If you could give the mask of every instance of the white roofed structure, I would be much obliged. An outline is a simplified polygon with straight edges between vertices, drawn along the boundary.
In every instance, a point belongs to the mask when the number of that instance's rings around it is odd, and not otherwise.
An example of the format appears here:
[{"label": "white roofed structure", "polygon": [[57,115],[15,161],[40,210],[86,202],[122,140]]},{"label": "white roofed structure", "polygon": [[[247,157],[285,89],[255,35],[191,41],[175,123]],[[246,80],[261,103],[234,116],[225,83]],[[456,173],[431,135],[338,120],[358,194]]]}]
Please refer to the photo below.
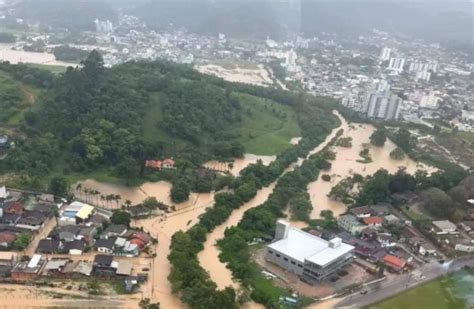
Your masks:
[{"label": "white roofed structure", "polygon": [[267,246],[267,253],[265,259],[301,276],[314,280],[322,280],[332,273],[352,260],[352,252],[354,247],[345,243],[338,237],[328,241],[298,229],[290,227],[286,221],[278,220],[276,230],[276,237],[274,242]]}]

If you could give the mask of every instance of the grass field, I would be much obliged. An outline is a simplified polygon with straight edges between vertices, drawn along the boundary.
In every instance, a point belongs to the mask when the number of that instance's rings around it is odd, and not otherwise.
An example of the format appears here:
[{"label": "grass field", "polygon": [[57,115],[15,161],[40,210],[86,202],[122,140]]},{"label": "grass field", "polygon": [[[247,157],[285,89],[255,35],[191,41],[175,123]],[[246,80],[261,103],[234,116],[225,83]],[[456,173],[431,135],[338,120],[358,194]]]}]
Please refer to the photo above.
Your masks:
[{"label": "grass field", "polygon": [[240,136],[239,141],[245,146],[246,152],[258,155],[275,155],[290,147],[290,143],[291,138],[300,136],[300,130],[295,112],[289,107],[264,99],[244,94],[237,95],[242,107],[242,122],[239,130]]},{"label": "grass field", "polygon": [[14,79],[7,73],[3,71],[0,71],[0,100],[2,96],[9,97],[19,97],[20,99],[17,103],[11,106],[8,105],[2,106],[4,102],[0,102],[0,106],[2,107],[2,111],[0,117],[1,124],[10,127],[14,127],[20,125],[24,118],[23,117],[24,113],[31,107],[39,93],[39,91]]},{"label": "grass field", "polygon": [[[295,113],[290,107],[281,105],[271,101],[249,95],[241,94],[234,94],[240,102],[242,107],[242,121],[239,127],[235,128],[239,136],[239,140],[244,146],[246,152],[258,155],[275,155],[290,147],[290,143],[291,138],[300,136],[300,131]],[[187,142],[168,136],[157,124],[163,121],[162,113],[160,103],[160,94],[156,93],[150,97],[149,108],[143,123],[143,129],[144,139],[148,141],[162,141],[170,145],[174,145],[178,149],[184,147]]]},{"label": "grass field", "polygon": [[460,271],[447,277],[444,277],[415,288],[400,294],[381,303],[372,306],[369,308],[386,309],[393,309],[397,308],[410,309],[426,308],[431,309],[457,309],[468,308],[466,300],[474,295],[474,286],[470,280],[474,280],[473,276],[464,271]]}]

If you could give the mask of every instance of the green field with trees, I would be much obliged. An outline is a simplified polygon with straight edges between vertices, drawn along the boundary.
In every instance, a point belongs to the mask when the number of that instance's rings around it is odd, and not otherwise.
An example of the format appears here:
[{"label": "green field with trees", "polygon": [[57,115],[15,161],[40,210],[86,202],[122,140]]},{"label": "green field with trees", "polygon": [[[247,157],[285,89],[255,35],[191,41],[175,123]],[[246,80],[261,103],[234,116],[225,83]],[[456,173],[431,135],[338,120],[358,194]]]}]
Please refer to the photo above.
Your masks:
[{"label": "green field with trees", "polygon": [[258,97],[244,94],[237,93],[235,96],[239,100],[242,110],[242,120],[239,129],[239,140],[245,148],[247,152],[259,155],[275,155],[290,147],[290,139],[301,135],[296,114],[289,106],[280,105],[273,101]]},{"label": "green field with trees", "polygon": [[37,88],[26,84],[14,78],[11,74],[0,69],[0,126],[14,127],[20,125],[23,120],[25,112],[31,108],[39,92]]}]

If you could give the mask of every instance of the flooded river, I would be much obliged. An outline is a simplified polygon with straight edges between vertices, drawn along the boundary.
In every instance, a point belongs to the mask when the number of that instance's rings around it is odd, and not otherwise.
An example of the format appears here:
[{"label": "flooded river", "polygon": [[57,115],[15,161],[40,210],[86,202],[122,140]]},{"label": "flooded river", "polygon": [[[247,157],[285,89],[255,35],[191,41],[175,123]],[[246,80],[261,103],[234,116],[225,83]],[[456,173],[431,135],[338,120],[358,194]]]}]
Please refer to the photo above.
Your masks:
[{"label": "flooded river", "polygon": [[[401,166],[406,167],[408,172],[413,172],[418,168],[428,168],[409,159],[398,161],[390,159],[389,154],[396,146],[388,140],[383,148],[369,147],[373,162],[369,164],[356,163],[363,143],[369,143],[369,137],[375,129],[370,125],[358,125],[350,126],[340,115],[336,113],[341,119],[341,127],[334,129],[322,144],[314,149],[311,153],[316,153],[326,146],[340,128],[344,129],[344,136],[351,136],[353,147],[349,148],[336,147],[337,158],[332,163],[332,167],[328,174],[334,175],[332,182],[325,182],[318,180],[310,184],[308,188],[314,209],[311,217],[318,217],[320,211],[324,209],[332,209],[336,215],[345,211],[345,205],[329,200],[326,195],[337,182],[352,173],[359,173],[363,175],[372,174],[382,167],[394,173]],[[193,194],[188,202],[177,205],[178,211],[169,215],[164,221],[161,217],[137,221],[133,224],[141,226],[159,239],[159,243],[156,248],[157,256],[153,259],[152,271],[149,282],[142,289],[144,297],[149,297],[155,301],[159,301],[164,308],[180,308],[184,306],[176,296],[171,293],[171,287],[167,277],[170,271],[170,265],[167,259],[171,237],[177,231],[187,229],[197,222],[198,218],[213,201],[213,194]],[[219,251],[215,245],[217,240],[223,238],[226,227],[236,226],[246,211],[263,203],[275,188],[276,181],[269,186],[261,189],[253,199],[238,209],[233,211],[231,215],[225,223],[217,227],[209,234],[204,245],[204,250],[199,253],[198,257],[201,264],[209,273],[210,277],[217,285],[221,289],[227,286],[238,288],[238,283],[233,281],[231,271],[218,259]],[[146,183],[139,187],[128,187],[101,183],[93,180],[82,181],[82,186],[99,191],[103,194],[120,194],[123,200],[129,199],[134,203],[138,203],[148,196],[154,196],[162,202],[172,204],[169,200],[170,183],[162,181],[154,183]],[[236,175],[247,165],[255,162],[263,157],[247,155],[233,164],[232,173]],[[248,303],[245,308],[261,308],[258,304]],[[269,164],[275,157],[265,157],[264,163]],[[304,160],[299,160],[299,165]]]},{"label": "flooded river", "polygon": [[407,157],[403,160],[394,160],[390,158],[390,152],[397,147],[392,141],[387,140],[383,147],[368,146],[372,162],[367,164],[357,162],[360,158],[359,153],[369,141],[369,137],[375,130],[374,126],[368,125],[355,124],[349,125],[345,119],[341,118],[342,122],[341,128],[344,129],[344,137],[348,136],[352,138],[352,148],[335,147],[336,156],[336,160],[332,161],[332,166],[330,170],[323,172],[332,176],[331,182],[325,182],[319,177],[317,181],[313,182],[308,185],[308,190],[313,205],[312,218],[318,218],[321,210],[332,210],[335,215],[339,215],[347,210],[344,204],[333,200],[327,197],[327,195],[333,186],[346,177],[356,173],[363,175],[370,175],[383,168],[387,170],[391,173],[395,173],[400,167],[404,167],[408,173],[413,173],[420,169],[424,169],[431,173],[436,169],[414,161]]},{"label": "flooded river", "polygon": [[[220,290],[228,286],[238,288],[238,284],[232,280],[232,274],[225,264],[220,262],[218,256],[220,252],[216,246],[216,241],[223,238],[226,228],[237,225],[240,221],[247,210],[258,206],[265,202],[273,191],[276,184],[276,180],[270,186],[262,188],[253,199],[246,203],[238,209],[234,210],[228,220],[221,225],[215,228],[208,236],[203,249],[198,256],[201,266],[208,271],[210,277],[217,285]],[[326,140],[317,147],[313,149],[311,153],[317,152],[324,148],[331,140],[336,135],[339,128],[333,130]],[[292,165],[286,172],[293,170],[296,165]],[[250,303],[248,308],[254,307]],[[297,163],[301,164],[302,160]]]},{"label": "flooded river", "polygon": [[15,44],[6,44],[0,43],[0,61],[8,61],[12,64],[23,63],[44,64],[46,65],[69,66],[75,66],[78,64],[69,63],[61,61],[57,61],[52,53],[44,53],[28,52],[21,50],[14,50],[11,48],[15,47]]}]

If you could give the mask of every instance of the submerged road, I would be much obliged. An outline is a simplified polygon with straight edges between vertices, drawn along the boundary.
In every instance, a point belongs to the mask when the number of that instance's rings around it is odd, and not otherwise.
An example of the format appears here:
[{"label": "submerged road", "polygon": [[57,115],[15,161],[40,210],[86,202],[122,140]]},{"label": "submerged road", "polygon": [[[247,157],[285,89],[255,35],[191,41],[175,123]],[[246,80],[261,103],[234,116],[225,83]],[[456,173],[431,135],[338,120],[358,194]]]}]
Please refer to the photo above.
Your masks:
[{"label": "submerged road", "polygon": [[418,280],[410,273],[396,276],[375,285],[367,287],[368,293],[363,295],[358,292],[350,295],[346,297],[336,305],[336,308],[358,308],[368,306],[400,293],[424,283],[425,283],[447,274],[461,269],[465,266],[474,267],[474,257],[467,259],[460,259],[451,261],[441,264],[435,261],[428,263],[417,269],[423,276],[422,278]]}]

